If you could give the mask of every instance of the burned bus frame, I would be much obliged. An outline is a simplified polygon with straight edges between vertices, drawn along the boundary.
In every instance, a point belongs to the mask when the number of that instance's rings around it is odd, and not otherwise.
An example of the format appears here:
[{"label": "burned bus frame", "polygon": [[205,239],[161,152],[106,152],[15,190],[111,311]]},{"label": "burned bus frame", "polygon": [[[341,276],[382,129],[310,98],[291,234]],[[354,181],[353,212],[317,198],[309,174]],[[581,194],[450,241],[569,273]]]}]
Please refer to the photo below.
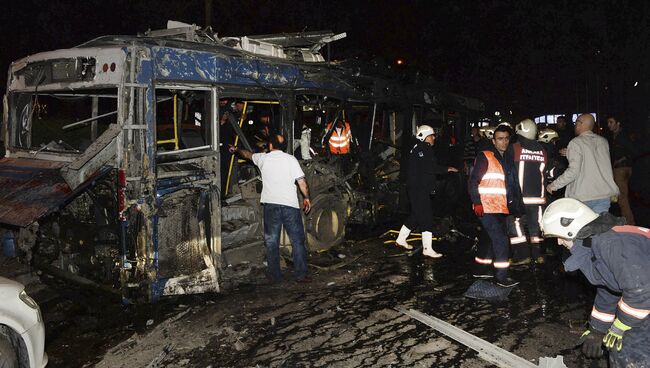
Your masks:
[{"label": "burned bus frame", "polygon": [[[104,36],[74,48],[36,54],[14,62],[10,67],[3,119],[6,156],[0,162],[0,223],[4,242],[12,242],[27,261],[51,272],[119,289],[125,301],[154,300],[165,295],[219,291],[235,280],[237,265],[262,261],[259,177],[243,175],[224,188],[222,178],[222,144],[218,119],[223,113],[219,100],[225,98],[261,103],[274,103],[280,107],[280,130],[287,135],[289,147],[294,147],[303,124],[296,124],[297,112],[312,108],[330,111],[318,120],[322,129],[327,120],[345,118],[344,111],[353,111],[355,105],[368,109],[359,124],[371,125],[363,146],[369,156],[374,144],[380,161],[399,154],[417,125],[429,118],[445,121],[445,107],[438,101],[454,97],[431,85],[406,84],[401,80],[361,73],[359,68],[333,63],[300,61],[256,55],[227,45],[214,38],[197,40],[195,29],[183,31],[185,39],[175,38],[179,32],[140,36]],[[378,186],[350,186],[351,176],[342,176],[327,157],[301,161],[312,187],[315,208],[305,222],[310,248],[325,248],[341,241],[348,221],[372,221],[379,208],[391,209],[389,196],[377,196]],[[47,109],[70,102],[74,105],[62,109],[65,118],[48,120],[63,131],[87,128],[89,137],[72,137],[80,144],[73,146],[47,128],[36,138],[36,128],[42,116],[48,121]],[[374,165],[366,176],[397,179],[395,172],[376,173]],[[388,127],[386,137],[376,138],[375,126],[383,129],[383,122]],[[243,120],[229,122],[240,135]],[[332,233],[320,235],[320,223]],[[457,111],[464,106],[461,102],[452,108]],[[79,111],[91,115],[79,119]],[[378,110],[384,118],[378,125]]]}]

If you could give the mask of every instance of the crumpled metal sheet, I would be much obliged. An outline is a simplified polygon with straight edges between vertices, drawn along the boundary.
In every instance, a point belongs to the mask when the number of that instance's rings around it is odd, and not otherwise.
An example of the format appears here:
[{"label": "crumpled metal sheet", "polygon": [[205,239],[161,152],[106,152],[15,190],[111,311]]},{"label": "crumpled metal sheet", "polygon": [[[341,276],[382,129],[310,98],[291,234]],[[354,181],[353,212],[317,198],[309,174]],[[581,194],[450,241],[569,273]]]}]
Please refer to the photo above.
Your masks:
[{"label": "crumpled metal sheet", "polygon": [[483,280],[477,280],[472,284],[464,294],[465,297],[475,299],[481,299],[489,301],[505,301],[508,297],[513,288],[505,288],[497,285],[491,282]]},{"label": "crumpled metal sheet", "polygon": [[53,210],[66,201],[72,194],[72,190],[60,174],[60,170],[65,163],[52,161],[18,158],[6,158],[0,159],[0,223],[23,227],[27,226],[39,218]]},{"label": "crumpled metal sheet", "polygon": [[245,200],[240,204],[236,204],[222,207],[222,247],[226,249],[243,243],[247,243],[253,240],[262,238],[263,232],[263,225],[261,215],[253,206],[245,204]]}]

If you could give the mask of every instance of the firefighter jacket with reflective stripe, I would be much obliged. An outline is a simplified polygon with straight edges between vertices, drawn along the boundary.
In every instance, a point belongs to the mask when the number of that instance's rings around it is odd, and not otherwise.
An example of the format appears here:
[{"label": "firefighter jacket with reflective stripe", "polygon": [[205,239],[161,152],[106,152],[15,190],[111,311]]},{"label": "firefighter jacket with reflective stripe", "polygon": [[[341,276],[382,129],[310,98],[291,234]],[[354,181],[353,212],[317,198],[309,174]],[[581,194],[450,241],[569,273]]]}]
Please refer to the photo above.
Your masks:
[{"label": "firefighter jacket with reflective stripe", "polygon": [[592,284],[597,286],[597,293],[591,315],[590,324],[596,329],[605,333],[616,317],[625,324],[634,328],[641,325],[650,313],[650,230],[641,227],[625,225],[626,226],[615,226],[610,230],[590,237],[591,246],[587,247],[588,241],[576,240],[571,250],[571,255],[565,262],[565,268],[568,272],[580,269],[585,276]]},{"label": "firefighter jacket with reflective stripe", "polygon": [[503,165],[504,160],[500,153],[490,150],[486,150],[479,153],[476,158],[473,172],[468,183],[468,188],[473,204],[482,204],[484,213],[501,214],[508,214],[507,183],[507,172]]},{"label": "firefighter jacket with reflective stripe", "polygon": [[[350,147],[352,136],[349,122],[345,122],[344,127],[339,133],[336,127],[333,129],[331,135],[329,139],[329,147],[330,153],[335,154],[348,154],[350,151]],[[327,132],[333,127],[331,121],[327,126]]]},{"label": "firefighter jacket with reflective stripe", "polygon": [[407,186],[409,191],[415,191],[429,194],[435,187],[437,174],[443,174],[447,172],[447,166],[439,165],[433,147],[425,142],[417,142],[410,151],[407,169],[408,171]]},{"label": "firefighter jacket with reflective stripe", "polygon": [[524,204],[545,204],[545,172],[548,162],[548,157],[546,152],[542,145],[538,142],[519,136],[518,141],[510,146],[512,150],[514,162],[523,199]]}]

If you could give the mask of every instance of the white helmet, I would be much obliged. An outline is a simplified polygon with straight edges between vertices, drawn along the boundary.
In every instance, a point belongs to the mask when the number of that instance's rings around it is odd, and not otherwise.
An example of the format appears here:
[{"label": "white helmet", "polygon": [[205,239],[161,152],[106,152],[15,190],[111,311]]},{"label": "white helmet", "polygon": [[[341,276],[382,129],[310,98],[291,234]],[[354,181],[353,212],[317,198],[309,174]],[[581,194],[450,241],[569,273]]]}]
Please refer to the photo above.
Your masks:
[{"label": "white helmet", "polygon": [[417,129],[416,134],[416,138],[421,141],[423,142],[426,138],[428,136],[434,134],[434,130],[431,126],[427,125],[420,125]]},{"label": "white helmet", "polygon": [[485,127],[481,127],[479,130],[479,135],[480,135],[490,140],[493,139],[494,135],[494,132],[496,128],[492,126],[487,126]]},{"label": "white helmet", "polygon": [[596,219],[599,215],[597,214],[587,206],[578,200],[570,198],[563,198],[555,201],[548,206],[544,212],[542,219],[543,230],[546,237],[558,237],[566,239],[574,239],[582,228],[589,223]]},{"label": "white helmet", "polygon": [[537,140],[544,143],[549,143],[555,139],[559,138],[559,137],[558,133],[554,130],[550,128],[546,128],[541,130],[538,134]]},{"label": "white helmet", "polygon": [[537,125],[530,119],[523,119],[516,127],[516,133],[519,135],[531,140],[535,140],[537,137]]},{"label": "white helmet", "polygon": [[508,122],[506,121],[504,121],[500,123],[496,126],[498,127],[501,126],[505,126],[511,129],[512,129],[512,125]]}]

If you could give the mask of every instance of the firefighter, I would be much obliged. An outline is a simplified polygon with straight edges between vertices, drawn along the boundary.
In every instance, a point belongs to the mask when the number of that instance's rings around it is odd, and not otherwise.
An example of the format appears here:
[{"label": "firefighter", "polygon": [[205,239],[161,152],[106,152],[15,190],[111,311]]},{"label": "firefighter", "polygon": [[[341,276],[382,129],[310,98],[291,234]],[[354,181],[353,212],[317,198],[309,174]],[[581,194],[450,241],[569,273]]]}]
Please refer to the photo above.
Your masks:
[{"label": "firefighter", "polygon": [[[510,212],[508,204],[513,201],[512,196],[519,191],[514,174],[514,165],[511,159],[506,154],[511,134],[511,130],[506,125],[496,127],[492,140],[492,147],[478,153],[474,165],[474,169],[468,182],[468,188],[473,205],[474,212],[478,216],[483,228],[490,238],[490,242],[480,241],[474,258],[476,262],[474,276],[484,278],[496,277],[497,284],[503,287],[514,287],[519,283],[507,275],[510,264],[508,258],[508,242],[506,218]],[[494,276],[487,269],[491,264],[494,268]]]},{"label": "firefighter", "polygon": [[[554,130],[550,128],[545,128],[539,131],[537,140],[540,142],[546,151],[548,159],[547,158],[548,163],[546,173],[547,183],[550,182],[563,173],[567,166],[561,161],[556,153],[556,145],[559,140],[559,134]],[[547,197],[547,203],[549,202]]]},{"label": "firefighter", "polygon": [[591,358],[601,357],[603,353],[602,347],[609,349],[610,367],[648,367],[650,363],[650,317],[650,272],[650,229],[627,225],[623,226],[625,219],[616,217],[606,212],[598,215],[582,202],[571,198],[562,198],[550,204],[542,216],[545,236],[558,238],[558,243],[569,249],[571,256],[563,263],[567,271],[581,270],[590,283],[598,287],[589,322],[589,326],[580,339],[583,353]]},{"label": "firefighter", "polygon": [[[559,139],[559,135],[554,129],[548,128],[539,130],[537,140],[545,148],[547,155],[547,161],[548,163],[545,172],[546,184],[551,183],[557,177],[563,173],[566,168],[564,164],[564,160],[560,160],[557,154],[556,145]],[[551,239],[546,238],[542,244],[542,253],[549,255],[561,255],[565,260],[568,256],[568,251],[563,248],[559,248],[555,246],[556,243]],[[552,194],[547,194],[546,202],[548,204],[564,196],[556,192]]]},{"label": "firefighter", "polygon": [[538,133],[538,138],[537,136],[538,141],[542,143],[547,144],[554,142],[558,139],[559,139],[559,135],[556,131],[551,128],[543,128],[545,129],[541,129]]},{"label": "firefighter", "polygon": [[543,241],[541,231],[541,219],[543,207],[546,203],[545,192],[545,169],[549,163],[546,151],[542,145],[537,140],[537,126],[531,119],[525,119],[516,125],[517,142],[511,145],[512,153],[525,208],[525,215],[520,217],[510,216],[508,222],[512,252],[513,265],[527,264],[532,260],[539,264],[545,262],[539,246]]},{"label": "firefighter", "polygon": [[430,197],[435,185],[436,175],[448,172],[459,172],[456,168],[439,165],[434,154],[433,146],[435,139],[435,134],[433,128],[427,125],[422,125],[417,128],[416,137],[419,141],[414,145],[409,154],[407,187],[409,199],[411,206],[411,213],[400,230],[396,243],[407,249],[413,248],[406,240],[413,229],[418,228],[422,233],[423,255],[434,258],[443,256],[432,249],[433,211]]},{"label": "firefighter", "polygon": [[492,126],[487,126],[479,128],[479,135],[481,136],[482,140],[480,140],[478,145],[480,150],[481,147],[489,148],[491,146],[491,142],[493,138],[496,127]]}]

